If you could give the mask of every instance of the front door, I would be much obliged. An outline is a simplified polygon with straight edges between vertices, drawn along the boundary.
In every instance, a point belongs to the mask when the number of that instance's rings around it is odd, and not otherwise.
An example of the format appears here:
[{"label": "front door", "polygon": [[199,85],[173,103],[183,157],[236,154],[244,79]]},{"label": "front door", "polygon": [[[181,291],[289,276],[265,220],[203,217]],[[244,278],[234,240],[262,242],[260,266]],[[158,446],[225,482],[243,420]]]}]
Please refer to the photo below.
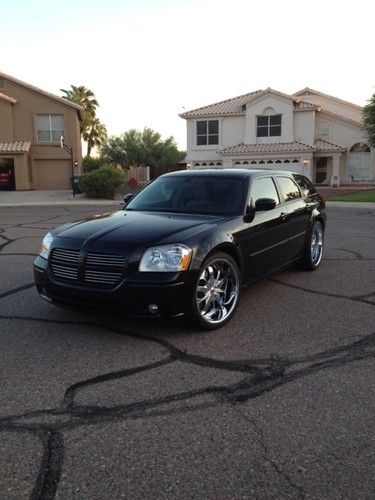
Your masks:
[{"label": "front door", "polygon": [[253,221],[249,223],[245,223],[237,235],[240,245],[244,250],[243,257],[246,268],[245,271],[245,281],[250,282],[265,274],[283,265],[288,259],[288,234],[287,211],[280,203],[279,197],[273,180],[271,176],[260,177],[254,179],[251,187],[249,199],[249,203],[254,209],[257,198],[270,198],[276,200],[276,207],[272,210],[267,211],[255,212]]},{"label": "front door", "polygon": [[0,159],[0,190],[15,190],[15,179],[14,164],[13,159]]},{"label": "front door", "polygon": [[315,184],[322,184],[326,182],[327,176],[327,159],[326,157],[322,157],[317,159],[316,163],[315,172]]}]

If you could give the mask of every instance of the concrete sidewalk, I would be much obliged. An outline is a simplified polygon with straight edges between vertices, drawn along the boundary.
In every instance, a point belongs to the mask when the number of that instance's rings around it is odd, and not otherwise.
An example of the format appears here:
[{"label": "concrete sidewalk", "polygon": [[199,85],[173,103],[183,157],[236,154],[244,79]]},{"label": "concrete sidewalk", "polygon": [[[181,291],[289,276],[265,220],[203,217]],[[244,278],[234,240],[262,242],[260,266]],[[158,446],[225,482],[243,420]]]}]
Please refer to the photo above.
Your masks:
[{"label": "concrete sidewalk", "polygon": [[[53,206],[57,205],[62,206],[95,205],[118,207],[122,206],[122,195],[113,200],[90,199],[86,198],[84,194],[79,194],[73,197],[71,190],[49,191],[0,191],[0,207],[35,206]],[[369,202],[333,202],[327,201],[326,204],[329,207],[346,207],[375,209],[375,203]]]},{"label": "concrete sidewalk", "polygon": [[91,205],[109,205],[114,206],[122,204],[122,198],[121,196],[113,200],[87,199],[84,194],[77,194],[74,198],[71,190],[47,191],[0,191],[0,206],[8,207],[25,206],[53,206],[57,205],[64,206]]}]

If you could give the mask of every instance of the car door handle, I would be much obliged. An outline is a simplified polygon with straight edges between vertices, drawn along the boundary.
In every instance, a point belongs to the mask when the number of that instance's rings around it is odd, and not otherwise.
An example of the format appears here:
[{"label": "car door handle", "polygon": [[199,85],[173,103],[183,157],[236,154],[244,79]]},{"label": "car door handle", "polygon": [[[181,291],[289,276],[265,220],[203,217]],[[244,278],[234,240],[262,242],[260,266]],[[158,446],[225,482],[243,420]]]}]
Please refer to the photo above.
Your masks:
[{"label": "car door handle", "polygon": [[288,213],[282,212],[280,215],[280,219],[284,221],[285,220],[286,220]]}]

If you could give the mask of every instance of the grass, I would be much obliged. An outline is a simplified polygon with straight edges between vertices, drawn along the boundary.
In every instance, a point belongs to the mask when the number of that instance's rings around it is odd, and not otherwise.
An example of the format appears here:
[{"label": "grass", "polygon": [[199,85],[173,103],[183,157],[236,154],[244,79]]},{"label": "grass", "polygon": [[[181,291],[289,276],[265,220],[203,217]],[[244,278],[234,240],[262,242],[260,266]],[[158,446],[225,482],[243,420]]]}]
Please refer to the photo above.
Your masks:
[{"label": "grass", "polygon": [[337,201],[360,202],[375,202],[375,190],[363,190],[365,191],[361,191],[345,194],[343,194],[335,196],[331,196],[327,198],[327,201]]}]

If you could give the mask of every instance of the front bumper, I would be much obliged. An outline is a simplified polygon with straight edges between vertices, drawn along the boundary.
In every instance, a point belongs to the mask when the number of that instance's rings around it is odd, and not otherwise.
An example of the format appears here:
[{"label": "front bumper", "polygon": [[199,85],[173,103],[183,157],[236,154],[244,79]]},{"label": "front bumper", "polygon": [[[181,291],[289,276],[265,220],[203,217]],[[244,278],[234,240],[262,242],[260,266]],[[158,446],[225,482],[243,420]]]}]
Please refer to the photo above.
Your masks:
[{"label": "front bumper", "polygon": [[[86,286],[77,282],[71,283],[64,281],[56,280],[49,269],[47,260],[38,256],[34,262],[34,275],[36,287],[41,297],[46,300],[57,305],[89,310],[114,311],[133,316],[176,316],[184,314],[190,310],[196,278],[196,272],[191,271],[180,273],[145,273],[149,276],[144,277],[141,273],[128,277],[113,289],[102,289]],[[158,310],[150,311],[149,305],[156,305]]]}]

